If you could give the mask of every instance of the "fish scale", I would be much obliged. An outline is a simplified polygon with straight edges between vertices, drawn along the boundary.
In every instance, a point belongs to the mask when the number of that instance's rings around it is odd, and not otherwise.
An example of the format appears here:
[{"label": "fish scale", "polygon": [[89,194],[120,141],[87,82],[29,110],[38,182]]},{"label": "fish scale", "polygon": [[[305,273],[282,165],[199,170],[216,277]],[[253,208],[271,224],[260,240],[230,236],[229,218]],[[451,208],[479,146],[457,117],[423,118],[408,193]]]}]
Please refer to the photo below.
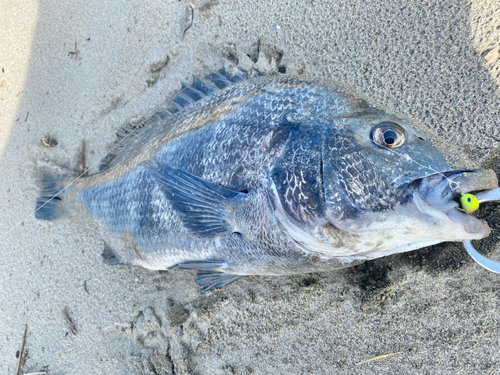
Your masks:
[{"label": "fish scale", "polygon": [[[69,215],[85,214],[98,222],[106,245],[105,258],[109,264],[131,264],[153,269],[196,269],[200,271],[198,281],[202,291],[222,287],[244,275],[279,275],[323,271],[351,266],[370,259],[415,249],[445,241],[463,241],[483,238],[490,233],[487,225],[459,210],[446,181],[482,176],[489,171],[470,171],[466,178],[462,171],[453,171],[446,161],[446,157],[404,121],[370,105],[363,99],[326,81],[306,80],[284,76],[261,77],[246,80],[223,73],[204,80],[195,79],[192,86],[183,86],[183,92],[171,102],[171,114],[157,113],[149,120],[134,127],[128,126],[119,134],[121,147],[102,172],[78,180],[63,192],[57,194],[70,180],[66,177],[43,176],[40,181],[42,190],[38,203],[37,219],[54,220]],[[372,136],[377,129],[390,129],[391,141],[398,137],[397,149]],[[487,183],[472,185],[484,190],[497,187],[496,177]]]}]

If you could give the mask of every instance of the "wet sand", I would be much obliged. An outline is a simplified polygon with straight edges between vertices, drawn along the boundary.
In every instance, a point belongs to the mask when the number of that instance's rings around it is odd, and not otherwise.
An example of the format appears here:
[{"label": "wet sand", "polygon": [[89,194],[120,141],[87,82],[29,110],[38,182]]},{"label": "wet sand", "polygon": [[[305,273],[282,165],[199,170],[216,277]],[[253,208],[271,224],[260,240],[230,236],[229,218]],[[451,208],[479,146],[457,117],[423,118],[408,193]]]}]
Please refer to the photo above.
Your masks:
[{"label": "wet sand", "polygon": [[[446,244],[374,261],[343,271],[288,277],[247,277],[222,290],[200,296],[193,271],[156,272],[130,267],[113,267],[103,264],[101,256],[104,246],[95,223],[77,216],[51,223],[34,220],[37,171],[46,166],[63,172],[77,164],[79,141],[86,139],[88,163],[94,173],[121,125],[150,116],[185,82],[208,71],[236,67],[268,73],[327,78],[352,87],[383,108],[416,121],[426,130],[457,148],[449,151],[451,157],[467,156],[477,165],[499,171],[500,147],[500,9],[497,1],[433,1],[422,4],[375,0],[360,2],[326,1],[199,1],[192,11],[192,26],[182,35],[191,7],[184,1],[100,1],[74,2],[7,0],[0,5],[0,212],[0,374],[15,374],[24,326],[28,325],[21,373],[45,371],[49,374],[441,374],[499,373],[500,277],[478,268],[459,244]],[[498,206],[491,205],[479,212],[496,231],[500,226]],[[496,232],[478,248],[500,260]],[[48,148],[39,142],[52,133],[58,146]],[[60,310],[65,310],[77,333],[71,334]],[[358,365],[361,361],[389,353],[397,354]]]}]

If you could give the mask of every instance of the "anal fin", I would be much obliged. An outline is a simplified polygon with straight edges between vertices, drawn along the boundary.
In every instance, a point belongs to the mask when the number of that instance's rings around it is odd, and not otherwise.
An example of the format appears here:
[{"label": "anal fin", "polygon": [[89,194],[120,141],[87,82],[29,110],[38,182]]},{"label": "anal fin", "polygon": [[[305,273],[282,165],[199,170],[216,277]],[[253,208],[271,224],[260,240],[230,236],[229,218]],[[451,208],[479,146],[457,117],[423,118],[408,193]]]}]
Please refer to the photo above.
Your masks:
[{"label": "anal fin", "polygon": [[197,280],[201,293],[205,293],[212,290],[225,288],[224,287],[242,277],[241,275],[238,275],[221,272],[220,271],[227,267],[227,263],[225,261],[217,260],[195,260],[184,262],[169,268],[169,270],[182,269],[194,269],[199,271],[197,278]]},{"label": "anal fin", "polygon": [[205,293],[209,291],[217,289],[221,289],[242,277],[242,275],[237,275],[218,272],[199,271],[198,275],[197,280],[201,293]]}]

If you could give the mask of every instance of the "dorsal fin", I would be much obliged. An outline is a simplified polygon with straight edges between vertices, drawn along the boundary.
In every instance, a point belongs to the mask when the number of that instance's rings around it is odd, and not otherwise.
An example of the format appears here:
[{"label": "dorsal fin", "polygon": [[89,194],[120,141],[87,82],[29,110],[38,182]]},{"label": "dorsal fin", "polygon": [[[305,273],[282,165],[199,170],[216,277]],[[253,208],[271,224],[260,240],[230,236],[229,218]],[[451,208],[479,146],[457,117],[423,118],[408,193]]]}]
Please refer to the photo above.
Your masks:
[{"label": "dorsal fin", "polygon": [[100,171],[114,165],[122,153],[126,153],[127,146],[139,136],[165,118],[202,99],[212,93],[247,79],[242,76],[229,74],[224,68],[218,72],[210,74],[204,78],[193,77],[193,81],[191,85],[182,84],[181,89],[174,97],[166,102],[164,106],[166,110],[154,113],[153,116],[131,123],[125,124],[117,133],[116,141],[109,147],[114,151],[107,154],[100,164]]},{"label": "dorsal fin", "polygon": [[245,78],[241,76],[234,76],[230,74],[224,69],[222,69],[217,73],[213,73],[206,77],[208,79],[219,89],[222,89],[231,85],[234,83],[237,83],[242,81],[246,79]]}]

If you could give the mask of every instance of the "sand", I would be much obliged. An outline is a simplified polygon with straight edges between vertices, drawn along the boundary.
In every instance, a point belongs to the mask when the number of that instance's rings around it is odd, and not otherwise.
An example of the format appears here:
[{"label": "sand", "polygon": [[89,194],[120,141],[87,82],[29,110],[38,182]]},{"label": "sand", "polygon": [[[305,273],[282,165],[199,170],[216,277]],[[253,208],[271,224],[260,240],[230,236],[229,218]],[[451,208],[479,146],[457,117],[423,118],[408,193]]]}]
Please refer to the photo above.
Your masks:
[{"label": "sand", "polygon": [[[362,1],[198,1],[201,12],[194,8],[192,26],[181,37],[182,23],[189,6],[184,0],[57,1],[4,0],[0,5],[0,374],[15,374],[25,324],[27,331],[22,371],[55,374],[438,374],[500,373],[500,277],[477,267],[459,244],[447,244],[378,260],[344,271],[289,277],[247,277],[219,291],[200,296],[193,272],[181,271],[160,273],[137,268],[108,266],[102,263],[103,244],[95,223],[76,216],[52,223],[37,222],[33,215],[37,172],[45,165],[61,171],[75,167],[80,140],[87,140],[88,163],[94,173],[121,125],[152,115],[185,82],[207,70],[238,66],[268,72],[324,77],[353,87],[384,108],[416,121],[438,138],[457,146],[453,156],[466,155],[479,165],[493,167],[499,172],[500,146],[500,8],[496,0],[410,2],[373,0]],[[481,212],[495,230],[500,226],[498,206],[492,205]],[[479,248],[498,260],[496,235]],[[39,142],[52,133],[59,144],[48,149]],[[60,310],[67,312],[76,329],[76,335],[71,334]],[[358,365],[361,361],[389,353],[399,354]]]}]

